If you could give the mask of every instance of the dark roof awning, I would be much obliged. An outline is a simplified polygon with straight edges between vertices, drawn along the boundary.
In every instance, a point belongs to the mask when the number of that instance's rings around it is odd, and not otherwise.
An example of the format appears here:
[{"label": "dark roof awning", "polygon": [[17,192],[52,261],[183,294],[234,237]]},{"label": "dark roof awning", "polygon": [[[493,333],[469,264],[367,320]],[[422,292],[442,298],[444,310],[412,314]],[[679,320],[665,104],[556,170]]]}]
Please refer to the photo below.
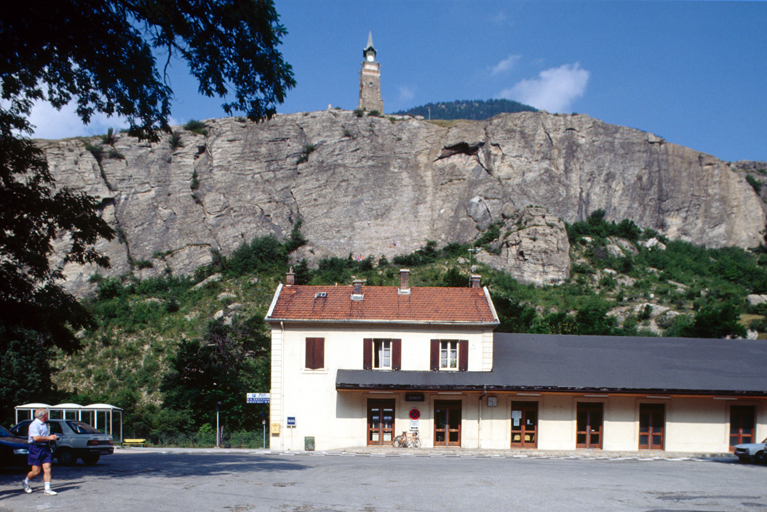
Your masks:
[{"label": "dark roof awning", "polygon": [[375,371],[355,370],[338,370],[335,387],[339,390],[379,390],[524,391],[566,393],[591,393],[767,396],[767,340],[740,340],[550,335],[511,334],[494,334],[494,368],[492,372]]}]

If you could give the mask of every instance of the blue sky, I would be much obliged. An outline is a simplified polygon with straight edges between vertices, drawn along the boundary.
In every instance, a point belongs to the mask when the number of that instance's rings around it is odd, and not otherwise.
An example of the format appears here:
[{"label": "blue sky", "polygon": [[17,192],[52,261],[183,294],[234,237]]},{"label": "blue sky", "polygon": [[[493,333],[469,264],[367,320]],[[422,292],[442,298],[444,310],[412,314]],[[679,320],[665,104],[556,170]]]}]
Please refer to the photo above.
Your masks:
[{"label": "blue sky", "polygon": [[[298,85],[277,110],[283,113],[322,110],[331,105],[353,110],[357,106],[362,51],[371,30],[382,71],[381,84],[386,113],[436,101],[501,98],[513,99],[552,112],[578,112],[612,123],[648,131],[674,142],[731,162],[743,159],[767,161],[767,2],[575,2],[443,1],[421,0],[372,2],[354,1],[276,0],[276,7],[288,32],[281,49],[285,58],[293,67]],[[223,116],[220,100],[201,97],[183,62],[176,62],[171,75],[176,98],[173,107],[173,120],[179,122]],[[45,107],[36,109],[32,120],[40,127],[36,136],[53,138],[105,132],[107,126],[120,126],[120,120],[97,118],[87,128],[78,123],[70,110],[58,114]]]}]

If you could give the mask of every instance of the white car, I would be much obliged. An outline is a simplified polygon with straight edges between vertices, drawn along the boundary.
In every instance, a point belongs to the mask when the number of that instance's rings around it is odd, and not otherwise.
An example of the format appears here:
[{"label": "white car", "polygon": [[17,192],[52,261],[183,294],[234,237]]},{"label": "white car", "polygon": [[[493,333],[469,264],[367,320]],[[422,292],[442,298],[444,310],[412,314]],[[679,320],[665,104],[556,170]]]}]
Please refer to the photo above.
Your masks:
[{"label": "white car", "polygon": [[[58,440],[55,444],[53,456],[61,465],[70,466],[75,464],[80,457],[86,465],[93,465],[97,463],[102,455],[114,454],[113,439],[111,435],[106,434],[83,422],[71,420],[55,419],[49,419],[47,423],[51,434],[57,434]],[[14,426],[9,430],[16,436],[27,439],[29,426],[33,420],[25,420]]]},{"label": "white car", "polygon": [[754,461],[762,463],[767,463],[767,438],[760,443],[750,443],[740,444],[735,446],[735,454],[741,462],[750,462]]}]

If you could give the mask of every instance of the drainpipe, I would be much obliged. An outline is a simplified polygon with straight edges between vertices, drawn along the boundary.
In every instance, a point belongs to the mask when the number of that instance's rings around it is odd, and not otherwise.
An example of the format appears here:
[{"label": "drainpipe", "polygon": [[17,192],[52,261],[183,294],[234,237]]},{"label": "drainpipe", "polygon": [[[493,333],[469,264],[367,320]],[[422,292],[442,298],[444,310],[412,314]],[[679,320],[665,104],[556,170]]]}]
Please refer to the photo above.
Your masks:
[{"label": "drainpipe", "polygon": [[[284,338],[285,334],[284,322],[280,321],[281,329],[282,357],[281,382],[280,393],[281,411],[279,421],[281,425],[282,416],[284,418],[285,404],[284,400],[285,392],[284,394],[285,376],[285,340]],[[280,438],[280,449],[284,451],[284,437],[285,433],[281,427]],[[274,420],[270,416],[270,422]]]},{"label": "drainpipe", "polygon": [[486,394],[486,385],[483,385],[483,394],[479,396],[478,405],[478,449],[481,449],[481,420],[482,422],[481,415],[481,408],[482,400]]}]

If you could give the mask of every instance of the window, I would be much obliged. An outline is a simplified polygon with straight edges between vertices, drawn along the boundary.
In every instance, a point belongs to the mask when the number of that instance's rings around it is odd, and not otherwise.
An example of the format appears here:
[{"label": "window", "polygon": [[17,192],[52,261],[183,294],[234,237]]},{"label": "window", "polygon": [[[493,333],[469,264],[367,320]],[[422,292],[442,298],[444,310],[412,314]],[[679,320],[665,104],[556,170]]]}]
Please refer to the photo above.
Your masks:
[{"label": "window", "polygon": [[468,340],[431,340],[431,370],[437,371],[441,370],[446,371],[467,371],[468,367]]},{"label": "window", "polygon": [[363,340],[363,369],[401,370],[401,339],[377,339],[367,338]]},{"label": "window", "polygon": [[324,368],[324,338],[306,338],[306,362],[305,367],[308,369],[320,369]]}]

